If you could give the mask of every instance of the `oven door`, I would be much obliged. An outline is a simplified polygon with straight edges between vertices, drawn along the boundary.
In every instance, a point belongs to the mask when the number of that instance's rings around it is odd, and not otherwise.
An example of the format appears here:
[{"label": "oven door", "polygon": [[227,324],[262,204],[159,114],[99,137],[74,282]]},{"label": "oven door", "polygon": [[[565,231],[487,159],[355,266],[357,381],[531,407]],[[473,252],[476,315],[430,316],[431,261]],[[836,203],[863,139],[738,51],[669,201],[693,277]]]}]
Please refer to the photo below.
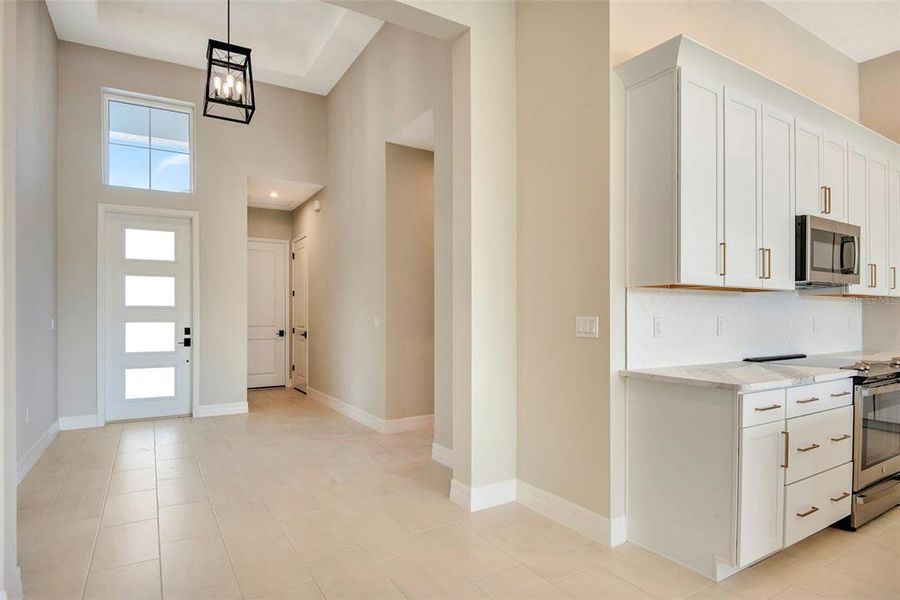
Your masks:
[{"label": "oven door", "polygon": [[854,490],[859,491],[871,484],[900,472],[900,384],[894,383],[888,385],[856,387],[854,415],[855,424],[854,453]]}]

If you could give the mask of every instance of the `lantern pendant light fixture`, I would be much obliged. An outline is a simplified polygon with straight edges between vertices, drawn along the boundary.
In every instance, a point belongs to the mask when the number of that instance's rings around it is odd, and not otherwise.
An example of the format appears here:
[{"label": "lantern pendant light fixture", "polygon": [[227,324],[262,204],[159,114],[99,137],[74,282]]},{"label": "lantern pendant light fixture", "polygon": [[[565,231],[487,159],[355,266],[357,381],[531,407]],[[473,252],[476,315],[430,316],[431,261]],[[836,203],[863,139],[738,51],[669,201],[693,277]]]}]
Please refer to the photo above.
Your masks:
[{"label": "lantern pendant light fixture", "polygon": [[207,53],[207,67],[206,86],[203,115],[213,118],[249,124],[255,111],[255,97],[250,55],[251,49],[230,43],[230,4],[231,0],[227,0],[227,42],[209,39]]}]

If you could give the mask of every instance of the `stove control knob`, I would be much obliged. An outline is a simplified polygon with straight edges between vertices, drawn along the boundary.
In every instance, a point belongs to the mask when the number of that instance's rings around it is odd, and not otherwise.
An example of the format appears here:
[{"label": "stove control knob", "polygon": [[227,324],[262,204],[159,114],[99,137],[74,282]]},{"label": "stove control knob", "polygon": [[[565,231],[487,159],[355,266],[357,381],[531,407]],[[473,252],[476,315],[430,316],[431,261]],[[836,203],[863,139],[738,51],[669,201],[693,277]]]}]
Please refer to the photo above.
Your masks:
[{"label": "stove control knob", "polygon": [[868,371],[870,370],[870,366],[869,362],[861,361],[854,364],[854,368],[859,371]]}]

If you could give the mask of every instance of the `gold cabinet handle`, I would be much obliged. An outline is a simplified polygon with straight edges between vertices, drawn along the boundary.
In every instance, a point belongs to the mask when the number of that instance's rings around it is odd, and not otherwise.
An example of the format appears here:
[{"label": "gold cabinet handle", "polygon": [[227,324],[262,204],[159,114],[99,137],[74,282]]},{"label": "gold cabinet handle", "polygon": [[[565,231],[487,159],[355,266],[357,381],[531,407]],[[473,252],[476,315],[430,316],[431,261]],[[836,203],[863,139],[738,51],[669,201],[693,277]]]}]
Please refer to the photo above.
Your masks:
[{"label": "gold cabinet handle", "polygon": [[843,493],[836,497],[832,497],[829,499],[833,502],[838,502],[851,495],[850,494],[849,492],[843,492]]},{"label": "gold cabinet handle", "polygon": [[804,404],[819,401],[819,397],[809,397],[811,398],[795,401],[799,404]]},{"label": "gold cabinet handle", "polygon": [[784,459],[782,464],[782,468],[787,469],[789,468],[789,439],[790,435],[788,431],[782,431],[784,438]]},{"label": "gold cabinet handle", "polygon": [[873,287],[878,287],[878,285],[877,264],[873,264],[874,274],[874,282]]},{"label": "gold cabinet handle", "polygon": [[869,263],[869,288],[876,288],[876,265],[872,263]]},{"label": "gold cabinet handle", "polygon": [[765,251],[767,258],[767,272],[766,279],[772,279],[772,249],[768,247]]},{"label": "gold cabinet handle", "polygon": [[820,448],[821,447],[817,444],[813,443],[809,445],[809,446],[801,448],[797,448],[798,453],[799,452],[806,452]]},{"label": "gold cabinet handle", "polygon": [[836,437],[832,437],[829,439],[833,442],[837,442],[846,440],[851,438],[851,434],[845,434]]},{"label": "gold cabinet handle", "polygon": [[776,409],[781,408],[781,405],[775,404],[772,405],[764,407],[757,407],[753,409],[758,412],[762,412]]},{"label": "gold cabinet handle", "polygon": [[829,185],[827,188],[827,211],[829,215],[832,214],[832,189]]},{"label": "gold cabinet handle", "polygon": [[892,280],[891,289],[896,291],[897,287],[897,269],[895,266],[891,266],[891,282]]},{"label": "gold cabinet handle", "polygon": [[796,513],[796,516],[801,517],[801,518],[806,517],[818,511],[820,509],[819,508],[815,506],[811,506],[811,508],[807,511],[800,513],[801,512]]},{"label": "gold cabinet handle", "polygon": [[851,392],[849,391],[845,391],[840,393],[834,394],[835,393],[829,394],[832,396],[831,397],[835,398],[847,396],[851,394]]},{"label": "gold cabinet handle", "polygon": [[823,207],[822,214],[829,214],[828,207],[828,186],[821,186],[822,196]]},{"label": "gold cabinet handle", "polygon": [[719,275],[721,276],[725,276],[727,271],[726,267],[727,257],[727,242],[720,242],[721,256],[721,269]]},{"label": "gold cabinet handle", "polygon": [[760,255],[761,261],[760,268],[761,270],[760,279],[766,279],[766,264],[765,260],[766,254],[766,248],[760,248]]}]

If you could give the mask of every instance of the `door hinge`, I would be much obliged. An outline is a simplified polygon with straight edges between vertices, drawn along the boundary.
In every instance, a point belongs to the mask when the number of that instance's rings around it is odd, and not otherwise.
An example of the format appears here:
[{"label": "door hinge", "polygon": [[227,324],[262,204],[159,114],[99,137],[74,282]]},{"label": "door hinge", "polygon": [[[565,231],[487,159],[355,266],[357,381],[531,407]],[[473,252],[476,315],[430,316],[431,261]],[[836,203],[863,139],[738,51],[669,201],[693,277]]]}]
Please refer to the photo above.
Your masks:
[{"label": "door hinge", "polygon": [[295,296],[295,292],[293,289],[291,292],[291,296],[293,297]]},{"label": "door hinge", "polygon": [[295,258],[295,254],[293,251],[291,254],[291,259],[294,260]]},{"label": "door hinge", "polygon": [[291,328],[291,333],[293,334],[297,333],[296,332],[294,327]]},{"label": "door hinge", "polygon": [[291,371],[294,372],[295,368],[295,367],[293,364],[291,367]]}]

